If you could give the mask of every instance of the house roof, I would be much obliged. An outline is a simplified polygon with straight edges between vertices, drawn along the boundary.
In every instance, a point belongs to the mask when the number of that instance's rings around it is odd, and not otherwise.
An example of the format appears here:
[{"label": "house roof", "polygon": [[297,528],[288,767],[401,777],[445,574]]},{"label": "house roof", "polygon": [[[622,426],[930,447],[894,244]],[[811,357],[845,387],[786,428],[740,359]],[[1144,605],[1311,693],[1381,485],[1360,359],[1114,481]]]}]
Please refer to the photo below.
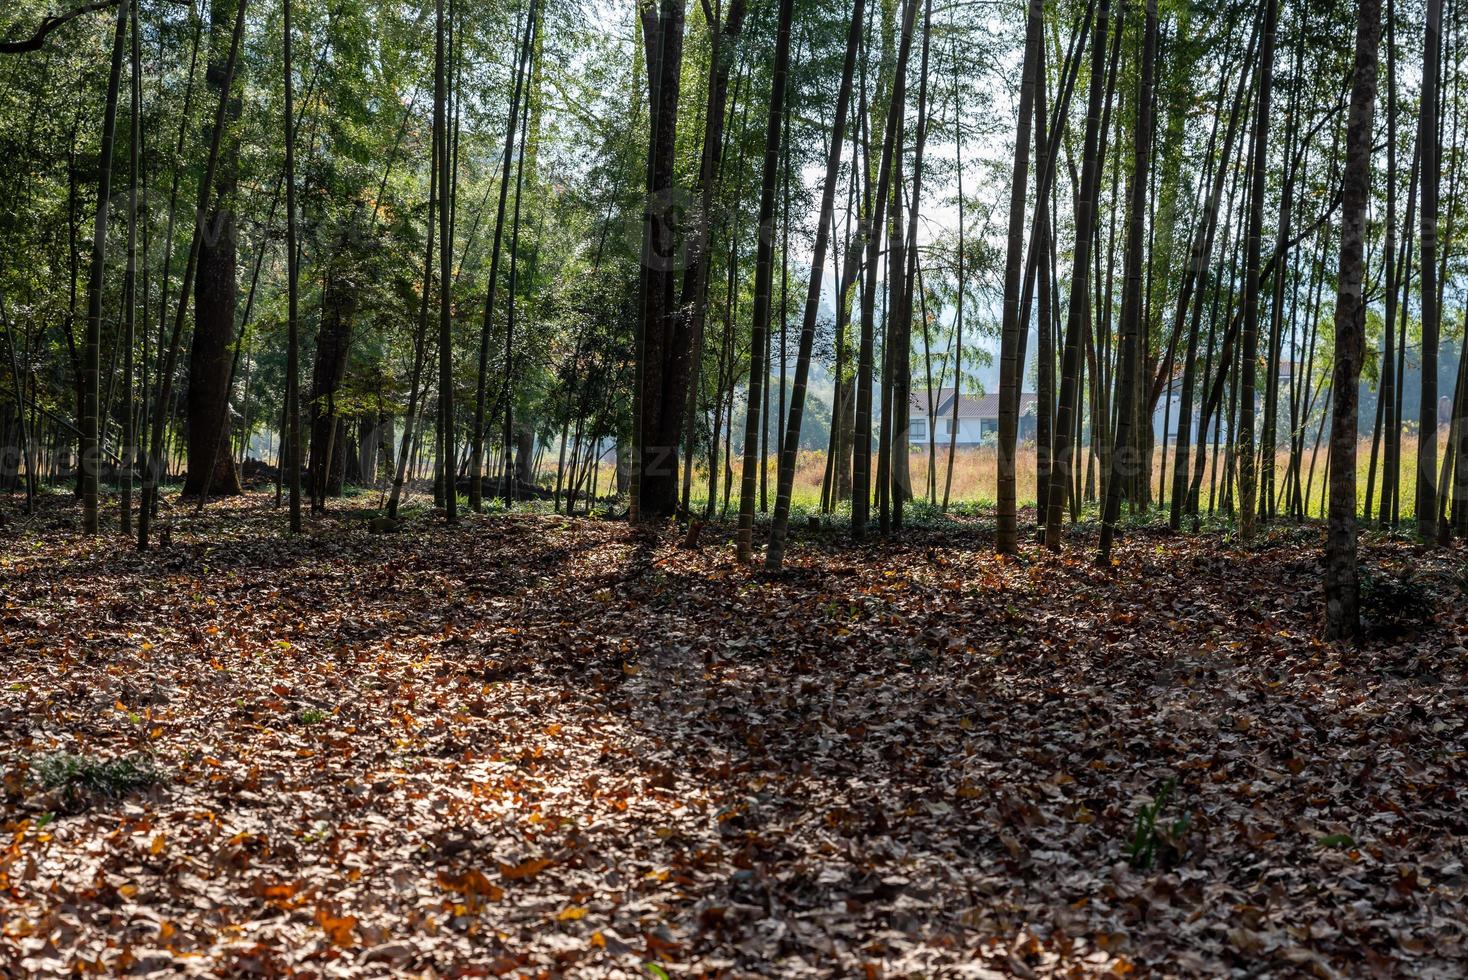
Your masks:
[{"label": "house roof", "polygon": [[[963,395],[958,401],[958,418],[963,419],[978,419],[997,418],[999,409],[998,394],[986,394],[981,396]],[[934,401],[934,414],[936,418],[951,418],[953,414],[954,388],[946,387],[936,390]],[[910,412],[925,415],[928,411],[928,389],[915,389],[910,392]],[[1036,394],[1027,392],[1020,395],[1019,415],[1032,411],[1037,399]]]}]

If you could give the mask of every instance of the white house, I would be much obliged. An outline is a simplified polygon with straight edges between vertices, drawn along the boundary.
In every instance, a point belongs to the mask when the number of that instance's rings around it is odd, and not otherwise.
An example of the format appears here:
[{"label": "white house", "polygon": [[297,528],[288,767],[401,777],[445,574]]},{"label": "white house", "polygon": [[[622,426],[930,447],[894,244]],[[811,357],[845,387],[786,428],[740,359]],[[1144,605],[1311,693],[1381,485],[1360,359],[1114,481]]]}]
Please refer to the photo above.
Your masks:
[{"label": "white house", "polygon": [[[957,446],[973,446],[990,443],[997,437],[999,398],[994,394],[975,396],[966,394],[957,398],[958,428],[956,442]],[[935,440],[939,446],[947,445],[953,433],[955,388],[942,388],[933,393],[932,408]],[[929,437],[929,393],[927,389],[916,389],[909,394],[909,445],[925,444]],[[1036,394],[1023,392],[1020,397],[1019,440],[1034,440]]]}]

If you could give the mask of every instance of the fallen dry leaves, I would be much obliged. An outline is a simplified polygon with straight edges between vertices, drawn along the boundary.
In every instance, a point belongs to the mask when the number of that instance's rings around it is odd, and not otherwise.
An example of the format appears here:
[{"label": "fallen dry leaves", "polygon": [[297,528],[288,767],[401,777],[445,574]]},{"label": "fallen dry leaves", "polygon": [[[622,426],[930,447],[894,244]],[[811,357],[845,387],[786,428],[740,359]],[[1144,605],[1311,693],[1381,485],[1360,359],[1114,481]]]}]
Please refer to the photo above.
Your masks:
[{"label": "fallen dry leaves", "polygon": [[[330,517],[297,541],[277,534],[283,519],[258,496],[219,506],[144,557],[115,540],[78,541],[69,512],[40,517],[0,542],[0,766],[0,973],[271,976],[506,975],[1032,976],[1049,974],[1460,975],[1467,969],[1468,613],[1454,576],[1465,556],[1375,539],[1368,560],[1415,567],[1438,599],[1435,622],[1353,651],[1314,640],[1319,594],[1318,531],[1285,526],[1255,550],[1146,532],[1125,539],[1114,575],[1091,568],[1087,551],[994,558],[989,526],[971,521],[856,550],[838,533],[801,539],[777,578],[736,566],[724,533],[708,530],[698,553],[619,523],[529,515],[469,518],[455,530],[424,517],[397,535],[368,535],[359,518]],[[117,797],[66,798],[38,785],[36,761],[59,751],[98,759],[151,758],[164,781]],[[1128,860],[1140,811],[1158,799],[1153,867]]]}]

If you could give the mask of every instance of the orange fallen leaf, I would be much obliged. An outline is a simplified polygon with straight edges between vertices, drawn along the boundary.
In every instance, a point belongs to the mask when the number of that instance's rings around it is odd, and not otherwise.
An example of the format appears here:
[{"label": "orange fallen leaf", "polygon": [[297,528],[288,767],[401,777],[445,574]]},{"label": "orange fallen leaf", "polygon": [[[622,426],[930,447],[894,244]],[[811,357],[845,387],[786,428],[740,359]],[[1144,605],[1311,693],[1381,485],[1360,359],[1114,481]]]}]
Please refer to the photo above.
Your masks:
[{"label": "orange fallen leaf", "polygon": [[532,877],[550,866],[553,862],[547,859],[530,859],[517,866],[501,864],[499,870],[503,877],[512,880],[517,880]]},{"label": "orange fallen leaf", "polygon": [[318,909],[315,916],[315,921],[320,925],[334,945],[341,947],[347,947],[355,945],[354,933],[359,920],[353,916],[335,916],[323,909]]},{"label": "orange fallen leaf", "polygon": [[476,910],[482,900],[496,902],[503,898],[503,889],[491,881],[481,872],[475,869],[471,869],[460,875],[455,876],[439,872],[437,876],[439,884],[447,890],[464,896],[470,910]]}]

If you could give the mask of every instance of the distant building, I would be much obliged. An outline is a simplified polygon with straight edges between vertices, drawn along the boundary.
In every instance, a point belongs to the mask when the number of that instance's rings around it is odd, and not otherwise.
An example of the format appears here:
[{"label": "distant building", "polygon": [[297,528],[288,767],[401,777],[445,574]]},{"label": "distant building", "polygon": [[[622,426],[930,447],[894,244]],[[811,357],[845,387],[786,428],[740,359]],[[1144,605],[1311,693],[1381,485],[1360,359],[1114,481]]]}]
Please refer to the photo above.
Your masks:
[{"label": "distant building", "polygon": [[[1181,417],[1184,368],[1175,364],[1172,374],[1156,404],[1153,416],[1153,437],[1158,445],[1176,445]],[[1287,439],[1290,431],[1290,398],[1294,387],[1309,382],[1303,362],[1283,358],[1280,362],[1279,381],[1280,400],[1277,409],[1277,441]],[[1196,426],[1205,391],[1214,381],[1214,375],[1203,379],[1201,363],[1197,371],[1194,393],[1190,406],[1189,435],[1191,441],[1197,442]],[[1262,430],[1264,409],[1266,402],[1265,378],[1261,374],[1256,391],[1256,417]],[[1322,407],[1318,392],[1312,399],[1312,417],[1317,418]],[[1219,432],[1226,435],[1229,425],[1225,404],[1225,413]],[[1210,423],[1209,440],[1215,428]],[[1212,418],[1217,419],[1218,405]]]},{"label": "distant building", "polygon": [[[994,443],[998,431],[999,398],[995,393],[978,396],[965,394],[957,398],[958,424],[956,443],[959,447]],[[932,402],[935,441],[939,446],[947,445],[953,433],[955,388],[941,388],[935,392]],[[925,444],[929,438],[929,398],[927,388],[910,392],[909,444]],[[1018,438],[1021,442],[1035,439],[1037,396],[1033,393],[1022,393],[1020,397]]]}]

